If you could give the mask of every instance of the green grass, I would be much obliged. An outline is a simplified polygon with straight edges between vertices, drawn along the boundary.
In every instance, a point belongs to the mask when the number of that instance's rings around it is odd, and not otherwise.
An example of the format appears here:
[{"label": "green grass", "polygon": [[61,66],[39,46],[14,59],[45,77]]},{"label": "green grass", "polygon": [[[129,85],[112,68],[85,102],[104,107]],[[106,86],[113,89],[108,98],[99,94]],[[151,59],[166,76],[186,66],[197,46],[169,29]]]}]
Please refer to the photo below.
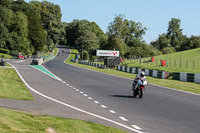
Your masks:
[{"label": "green grass", "polygon": [[12,68],[2,68],[1,66],[0,71],[0,98],[12,99],[25,100],[33,100],[33,98],[31,94],[27,88],[21,80],[14,69]]},{"label": "green grass", "polygon": [[54,55],[50,55],[53,53],[49,52],[48,51],[48,55],[47,52],[45,56],[48,56],[44,58],[44,61],[47,61],[55,57],[58,51],[58,48],[55,48],[53,54]]},{"label": "green grass", "polygon": [[[139,64],[139,60],[125,60],[124,63],[125,64],[130,67],[137,67],[151,69],[167,71],[171,73],[174,72],[178,72],[195,73],[200,73],[200,48],[196,48],[198,49],[194,49],[181,52],[178,52],[166,55],[156,56],[155,57],[155,61],[153,62]],[[165,60],[166,62],[166,66],[164,67],[160,66],[160,60]],[[143,57],[142,62],[146,61],[151,60],[150,56],[149,58],[144,58]]]},{"label": "green grass", "polygon": [[64,62],[69,63],[71,63],[71,60],[72,58],[75,59],[77,53],[79,53],[77,49],[74,49],[74,47],[70,46],[67,47],[71,49],[71,54],[69,58]]},{"label": "green grass", "polygon": [[[180,90],[182,90],[186,91],[200,94],[200,84],[195,83],[191,82],[186,82],[180,81],[169,79],[163,79],[155,78],[148,76],[147,75],[147,79],[149,83],[166,87],[173,88]],[[71,57],[72,59],[75,55],[72,54],[66,61],[66,63],[81,67],[89,69],[100,72],[105,73],[111,74],[113,75],[120,76],[132,79],[137,75],[135,74],[127,73],[125,72],[117,71],[115,67],[115,69],[102,69],[95,67],[87,65],[71,62]],[[72,53],[76,53],[78,51],[75,49],[71,49],[71,51]],[[131,85],[130,86],[131,88]]]},{"label": "green grass", "polygon": [[13,57],[11,55],[0,53],[0,57],[1,59],[3,54],[4,58],[5,59],[11,59]]},{"label": "green grass", "polygon": [[83,121],[74,119],[66,119],[57,117],[45,116],[38,115],[22,112],[10,110],[2,108],[0,108],[0,132],[3,133],[43,133],[47,132],[47,128],[51,128],[58,133],[124,133],[126,132],[119,129],[109,127],[100,125],[90,122]]},{"label": "green grass", "polygon": [[[52,129],[58,133],[104,133],[102,132],[109,133],[125,133],[125,131],[118,129],[93,123],[94,122],[90,122],[74,119],[66,119],[57,117],[45,116],[38,115],[11,110],[3,108],[0,108],[0,132],[3,133],[44,133],[48,132],[48,129]],[[18,76],[14,69],[12,68],[0,68],[0,98],[12,99],[25,100],[33,100],[33,98],[27,88]]]}]

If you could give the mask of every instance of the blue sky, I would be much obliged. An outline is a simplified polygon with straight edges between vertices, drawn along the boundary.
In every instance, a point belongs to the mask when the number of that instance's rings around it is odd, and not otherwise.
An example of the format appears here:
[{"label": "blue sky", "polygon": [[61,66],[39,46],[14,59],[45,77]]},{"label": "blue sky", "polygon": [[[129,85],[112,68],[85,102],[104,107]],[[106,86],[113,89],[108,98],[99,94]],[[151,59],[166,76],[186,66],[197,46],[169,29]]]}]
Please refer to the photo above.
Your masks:
[{"label": "blue sky", "polygon": [[[85,19],[89,21],[93,21],[97,23],[104,32],[106,32],[108,27],[109,23],[113,21],[115,16],[121,14],[126,16],[126,19],[131,20],[142,23],[143,26],[148,28],[143,38],[148,45],[151,41],[155,41],[158,37],[158,35],[163,33],[167,33],[168,23],[172,18],[177,18],[181,20],[181,27],[183,30],[183,34],[189,37],[192,35],[199,36],[200,34],[200,0],[46,0],[52,3],[60,5],[62,13],[62,21],[67,23],[72,22],[75,18],[80,20]],[[26,0],[24,1],[28,2],[31,0]],[[40,1],[42,0],[37,0]]]}]

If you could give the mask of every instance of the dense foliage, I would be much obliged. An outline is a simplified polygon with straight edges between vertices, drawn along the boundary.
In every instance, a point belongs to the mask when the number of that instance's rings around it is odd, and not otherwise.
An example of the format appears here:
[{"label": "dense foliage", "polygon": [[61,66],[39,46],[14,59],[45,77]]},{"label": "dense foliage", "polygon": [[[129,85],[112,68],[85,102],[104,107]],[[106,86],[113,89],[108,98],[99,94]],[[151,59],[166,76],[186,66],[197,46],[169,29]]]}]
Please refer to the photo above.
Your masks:
[{"label": "dense foliage", "polygon": [[[67,25],[66,30],[66,37],[68,41],[67,43],[76,47],[81,51],[83,48],[83,51],[87,51],[88,54],[89,52],[89,56],[91,60],[92,58],[93,51],[98,49],[105,50],[115,50],[113,49],[120,51],[120,55],[125,57],[136,56],[138,57],[139,55],[144,56],[150,56],[160,54],[158,50],[153,47],[146,44],[142,37],[145,33],[146,29],[145,27],[142,27],[142,24],[138,22],[137,23],[133,21],[125,19],[125,16],[121,15],[119,15],[114,18],[114,21],[109,24],[108,29],[108,31],[105,35],[103,32],[95,22],[90,22],[86,20],[75,20]],[[81,56],[83,56],[82,53]]]},{"label": "dense foliage", "polygon": [[1,0],[0,3],[0,48],[4,48],[11,51],[15,51],[20,52],[24,54],[35,54],[39,51],[48,51],[54,49],[57,44],[67,41],[64,39],[65,33],[65,25],[61,21],[61,14],[60,7],[46,1],[40,2],[34,1],[27,3],[23,0]]},{"label": "dense foliage", "polygon": [[116,50],[120,51],[120,55],[126,57],[138,57],[140,56],[145,57],[185,50],[196,48],[200,47],[200,36],[192,36],[189,38],[185,35],[183,35],[181,27],[181,19],[172,18],[169,22],[168,29],[166,33],[160,34],[156,41],[152,41],[150,45],[147,45],[143,39],[143,35],[145,35],[147,28],[142,26],[141,22],[135,22],[132,20],[127,20],[124,15],[116,15],[113,21],[109,23],[107,29],[107,33],[104,33],[98,25],[94,22],[90,22],[87,20],[75,20],[70,23],[61,22],[61,15],[62,17],[60,6],[46,1],[38,2],[40,1],[32,1],[28,3],[23,0],[0,0],[0,48],[5,50],[12,55],[16,55],[20,52],[23,54],[35,54],[39,51],[42,52],[47,51],[51,51],[59,44],[66,44],[74,46],[80,50],[82,58],[92,59],[95,54],[95,50],[99,49],[104,50]]}]

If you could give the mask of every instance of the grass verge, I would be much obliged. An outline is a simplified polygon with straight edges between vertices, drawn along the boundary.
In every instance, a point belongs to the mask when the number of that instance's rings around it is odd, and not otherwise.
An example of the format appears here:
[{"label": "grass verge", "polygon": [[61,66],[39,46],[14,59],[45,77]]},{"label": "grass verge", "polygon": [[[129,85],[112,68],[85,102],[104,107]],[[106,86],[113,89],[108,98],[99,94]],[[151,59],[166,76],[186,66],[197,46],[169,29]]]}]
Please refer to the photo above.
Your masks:
[{"label": "grass verge", "polygon": [[[176,80],[168,79],[160,79],[147,76],[147,79],[149,83],[162,86],[186,91],[200,94],[200,84],[189,82],[185,82]],[[102,69],[86,65],[76,63],[72,62],[71,63],[71,58],[74,58],[75,56],[74,52],[75,53],[79,52],[75,49],[71,49],[71,53],[73,53],[65,62],[69,64],[70,64],[81,67],[89,69],[96,71],[110,74],[123,77],[129,78],[133,79],[135,76],[135,74],[128,73],[124,72],[118,71],[115,69]]]},{"label": "grass verge", "polygon": [[25,100],[33,100],[33,98],[31,94],[27,88],[21,80],[14,69],[12,68],[2,68],[1,66],[0,71],[0,98],[10,99]]},{"label": "grass verge", "polygon": [[3,133],[44,133],[50,131],[48,130],[54,131],[58,133],[125,133],[125,131],[118,129],[105,126],[97,124],[91,122],[87,122],[80,120],[70,119],[66,119],[57,117],[45,116],[38,115],[27,113],[16,111],[11,110],[3,108],[0,108],[0,132]]},{"label": "grass verge", "polygon": [[[150,59],[151,61],[151,57],[144,58],[140,61],[143,63],[139,64],[139,59],[124,60],[124,64],[125,64],[130,67],[135,67],[151,69],[158,70],[167,71],[171,73],[176,72],[196,73],[200,73],[200,48],[196,48],[198,49],[193,49],[179,52],[163,55],[155,56],[154,62],[149,62]],[[166,66],[161,66],[161,60],[165,60]]]},{"label": "grass verge", "polygon": [[13,57],[11,55],[0,53],[0,58],[2,58],[2,55],[4,59],[11,59]]}]

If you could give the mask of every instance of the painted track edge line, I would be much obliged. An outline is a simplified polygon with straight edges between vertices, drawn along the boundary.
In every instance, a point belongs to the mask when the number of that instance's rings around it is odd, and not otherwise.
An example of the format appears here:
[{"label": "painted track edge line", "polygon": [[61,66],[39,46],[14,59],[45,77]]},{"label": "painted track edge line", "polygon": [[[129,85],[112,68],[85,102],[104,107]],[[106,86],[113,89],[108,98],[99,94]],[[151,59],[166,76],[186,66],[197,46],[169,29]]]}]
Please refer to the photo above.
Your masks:
[{"label": "painted track edge line", "polygon": [[90,112],[88,112],[86,111],[73,106],[60,101],[52,98],[41,93],[37,91],[28,85],[28,84],[23,78],[16,68],[11,64],[19,76],[20,78],[29,89],[39,95],[50,100],[60,104],[71,108],[83,113],[93,116],[98,118],[112,123],[122,127],[138,133],[145,133],[138,130],[134,129],[130,127],[120,123],[104,117],[94,114]]}]

